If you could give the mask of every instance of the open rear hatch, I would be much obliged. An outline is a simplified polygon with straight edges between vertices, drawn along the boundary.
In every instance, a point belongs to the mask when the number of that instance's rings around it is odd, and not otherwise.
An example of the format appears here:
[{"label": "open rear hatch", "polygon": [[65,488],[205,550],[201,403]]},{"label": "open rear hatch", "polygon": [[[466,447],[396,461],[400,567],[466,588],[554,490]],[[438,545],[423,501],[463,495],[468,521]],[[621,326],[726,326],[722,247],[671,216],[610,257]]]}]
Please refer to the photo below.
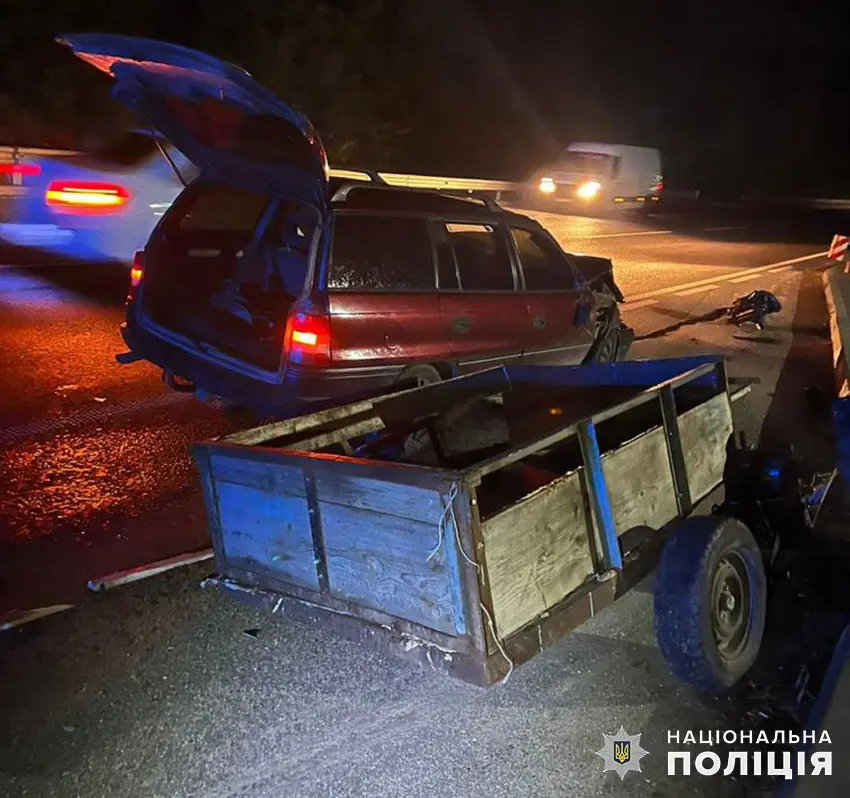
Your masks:
[{"label": "open rear hatch", "polygon": [[145,320],[178,335],[190,348],[207,355],[221,354],[273,373],[280,369],[289,314],[304,287],[317,220],[312,208],[297,202],[272,198],[266,193],[233,184],[198,181],[184,193],[154,233],[145,251],[144,280],[138,298]]},{"label": "open rear hatch", "polygon": [[209,356],[235,358],[266,371],[279,371],[288,313],[303,288],[313,239],[325,213],[328,188],[328,166],[324,147],[309,121],[251,78],[247,72],[212,56],[173,44],[116,35],[77,34],[59,37],[77,57],[114,77],[113,95],[145,123],[164,135],[200,169],[200,178],[183,193],[155,231],[144,253],[144,280],[138,297],[148,320],[174,334],[182,345]]}]

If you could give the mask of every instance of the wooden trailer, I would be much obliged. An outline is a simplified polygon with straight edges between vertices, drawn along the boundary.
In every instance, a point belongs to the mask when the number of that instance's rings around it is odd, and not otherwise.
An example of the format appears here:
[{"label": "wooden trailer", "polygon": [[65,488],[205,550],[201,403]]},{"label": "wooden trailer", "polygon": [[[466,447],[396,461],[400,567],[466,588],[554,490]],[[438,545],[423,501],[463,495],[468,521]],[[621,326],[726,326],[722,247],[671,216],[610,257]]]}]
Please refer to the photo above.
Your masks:
[{"label": "wooden trailer", "polygon": [[734,445],[732,402],[747,386],[730,384],[722,359],[704,357],[572,367],[499,368],[252,429],[195,446],[194,455],[200,471],[214,552],[215,574],[204,582],[270,612],[315,623],[367,645],[379,646],[477,684],[489,686],[606,607],[654,568],[670,525],[695,511],[723,481],[727,450]]}]

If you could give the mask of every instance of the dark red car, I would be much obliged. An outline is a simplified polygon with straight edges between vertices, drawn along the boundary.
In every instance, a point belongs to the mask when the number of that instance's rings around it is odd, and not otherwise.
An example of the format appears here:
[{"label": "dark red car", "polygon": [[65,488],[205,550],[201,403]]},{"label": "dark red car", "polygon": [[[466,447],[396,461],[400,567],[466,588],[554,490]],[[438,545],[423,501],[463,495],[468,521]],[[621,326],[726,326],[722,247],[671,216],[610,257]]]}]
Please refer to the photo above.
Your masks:
[{"label": "dark red car", "polygon": [[306,403],[327,403],[379,392],[395,386],[426,382],[503,363],[575,364],[624,358],[631,337],[620,321],[617,302],[622,300],[607,259],[568,255],[535,220],[505,211],[489,200],[393,188],[375,182],[335,185],[329,179],[324,149],[309,122],[256,83],[244,71],[202,53],[167,44],[117,36],[81,35],[64,39],[79,57],[114,75],[115,94],[176,145],[201,171],[165,214],[135,262],[123,334],[130,351],[118,358],[124,362],[145,358],[161,367],[173,386],[217,396],[265,414],[290,414]]}]

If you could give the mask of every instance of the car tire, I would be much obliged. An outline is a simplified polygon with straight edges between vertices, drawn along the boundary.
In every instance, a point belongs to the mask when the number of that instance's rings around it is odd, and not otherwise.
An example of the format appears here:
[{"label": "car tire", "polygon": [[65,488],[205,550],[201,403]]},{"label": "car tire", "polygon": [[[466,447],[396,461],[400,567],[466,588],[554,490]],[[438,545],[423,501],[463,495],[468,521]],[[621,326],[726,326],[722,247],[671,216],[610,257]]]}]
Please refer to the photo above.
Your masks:
[{"label": "car tire", "polygon": [[[419,364],[405,369],[395,381],[394,389],[399,390],[423,387],[437,383],[442,381],[442,376],[435,366],[427,364]],[[405,456],[410,457],[417,455],[430,446],[430,437],[426,429],[406,435],[402,445],[402,450]]]},{"label": "car tire", "polygon": [[765,627],[767,596],[766,578],[761,551],[748,527],[736,518],[713,515],[687,518],[679,522],[665,543],[656,575],[654,594],[654,624],[659,648],[672,673],[682,681],[705,693],[716,694],[726,692],[747,673],[757,659]]},{"label": "car tire", "polygon": [[605,314],[599,321],[599,332],[586,357],[585,362],[599,364],[617,362],[620,346],[620,323],[618,310],[614,308],[605,312]]},{"label": "car tire", "polygon": [[442,381],[442,376],[435,366],[428,364],[421,364],[405,368],[394,382],[394,390],[402,390],[406,388],[422,387]]}]

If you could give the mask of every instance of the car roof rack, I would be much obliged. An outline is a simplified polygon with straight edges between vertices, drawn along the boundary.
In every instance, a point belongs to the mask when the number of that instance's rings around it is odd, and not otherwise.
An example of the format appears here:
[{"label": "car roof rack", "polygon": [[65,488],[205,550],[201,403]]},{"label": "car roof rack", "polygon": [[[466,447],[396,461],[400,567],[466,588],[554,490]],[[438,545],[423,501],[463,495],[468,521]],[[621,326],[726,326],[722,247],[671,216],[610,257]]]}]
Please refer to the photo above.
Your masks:
[{"label": "car roof rack", "polygon": [[504,209],[491,197],[483,192],[472,189],[438,189],[439,193],[463,199],[474,199],[482,201],[486,208],[490,211],[496,213],[504,212]]},{"label": "car roof rack", "polygon": [[[376,170],[331,168],[329,172],[329,179],[339,181],[339,186],[333,196],[332,201],[344,201],[351,189],[357,187],[376,187],[387,186],[386,181]],[[364,176],[369,180],[364,180]]]},{"label": "car roof rack", "polygon": [[[500,206],[490,197],[474,190],[436,188],[426,187],[404,186],[389,184],[376,173],[371,173],[376,176],[379,182],[368,183],[358,180],[345,181],[334,193],[331,202],[338,203],[347,201],[350,192],[355,189],[386,190],[421,195],[445,196],[453,199],[466,200],[475,200],[483,204],[487,211],[494,213],[503,213],[504,209]],[[356,170],[364,172],[366,170]]]}]

